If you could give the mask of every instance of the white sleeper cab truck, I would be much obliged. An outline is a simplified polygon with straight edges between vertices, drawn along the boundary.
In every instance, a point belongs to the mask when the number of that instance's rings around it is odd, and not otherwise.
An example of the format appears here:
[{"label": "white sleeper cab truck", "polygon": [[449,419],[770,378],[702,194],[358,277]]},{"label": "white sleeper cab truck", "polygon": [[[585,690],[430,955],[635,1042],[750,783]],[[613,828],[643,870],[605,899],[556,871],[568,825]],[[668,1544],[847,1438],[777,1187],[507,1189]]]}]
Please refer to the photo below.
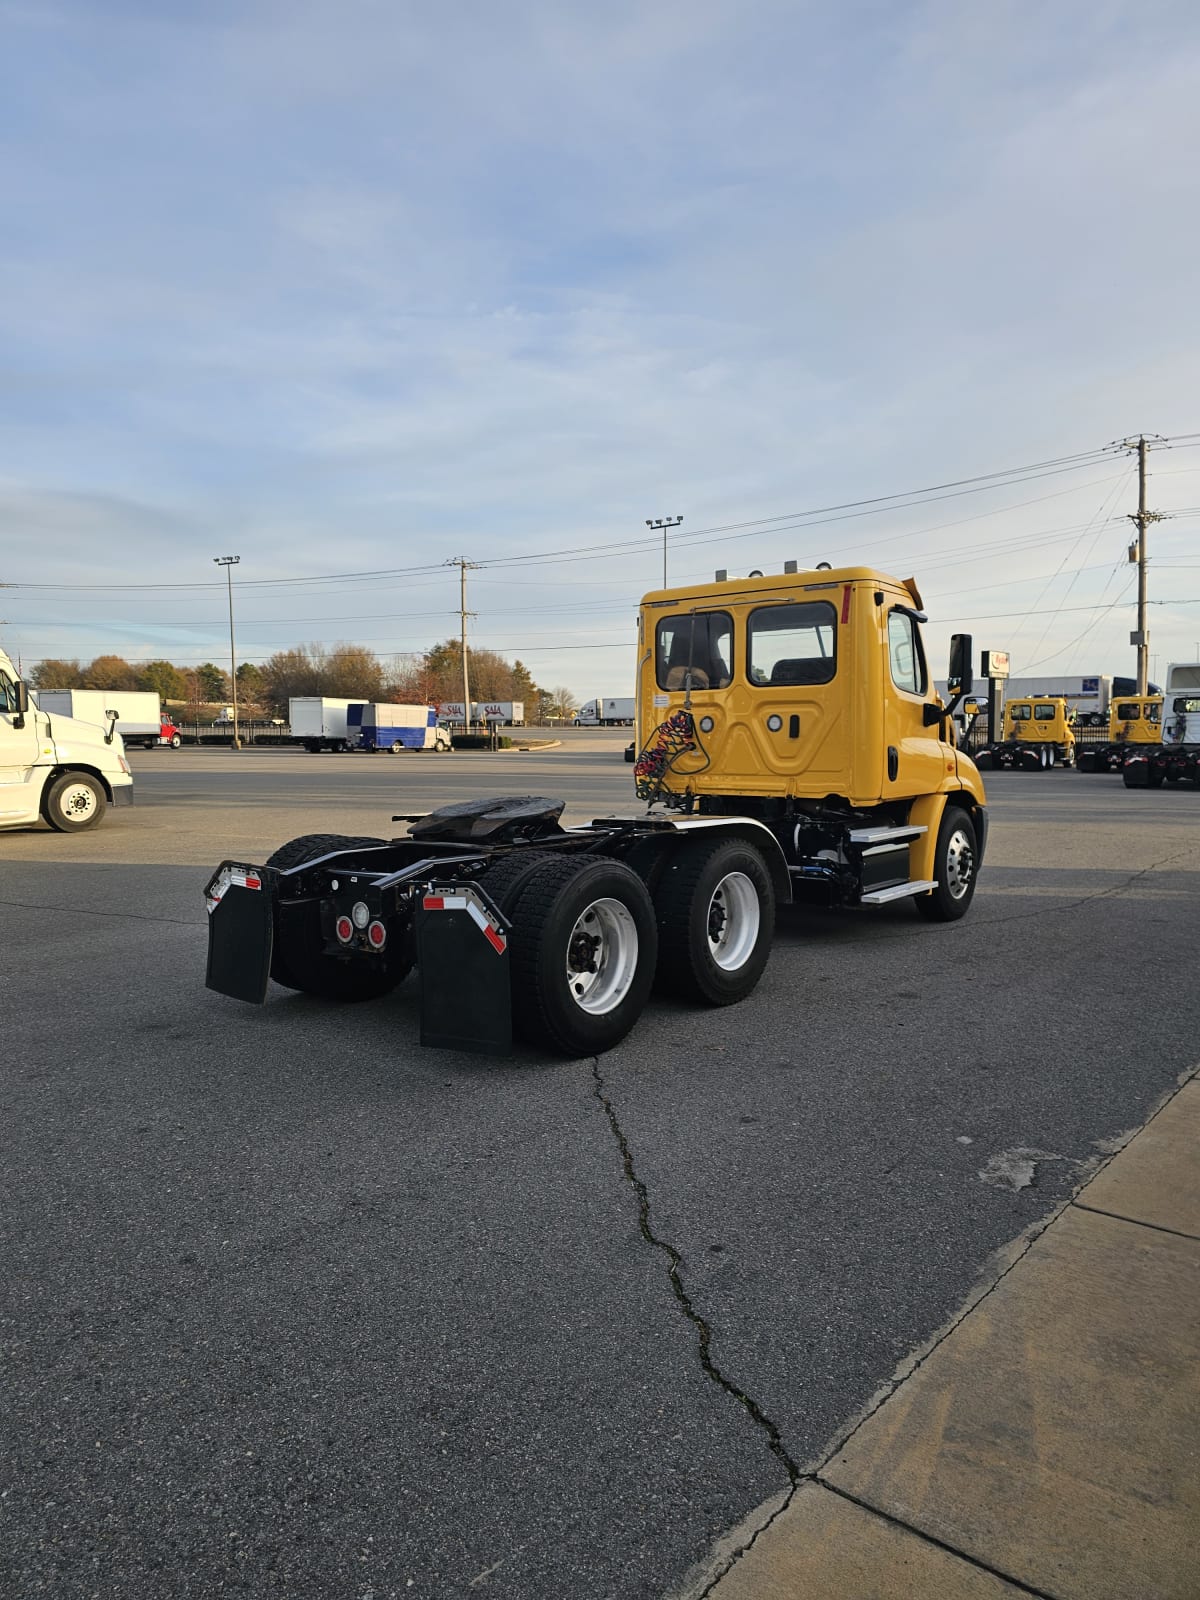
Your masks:
[{"label": "white sleeper cab truck", "polygon": [[57,831],[78,832],[98,824],[108,806],[132,804],[133,782],[122,740],[110,720],[107,728],[39,710],[6,654],[0,650],[0,828],[32,825],[42,818]]}]

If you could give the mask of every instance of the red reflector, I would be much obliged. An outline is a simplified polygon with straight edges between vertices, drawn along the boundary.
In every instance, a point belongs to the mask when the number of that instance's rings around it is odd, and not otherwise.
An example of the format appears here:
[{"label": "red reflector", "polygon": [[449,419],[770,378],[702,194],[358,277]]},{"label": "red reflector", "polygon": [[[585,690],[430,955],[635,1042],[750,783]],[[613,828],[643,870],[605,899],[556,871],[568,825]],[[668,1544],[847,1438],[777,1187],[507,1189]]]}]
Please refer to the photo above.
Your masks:
[{"label": "red reflector", "polygon": [[485,935],[497,953],[504,953],[506,946],[506,942],[502,935],[495,931],[489,924],[484,926],[484,930]]},{"label": "red reflector", "polygon": [[437,910],[444,909],[444,904],[443,897],[439,896],[425,896],[422,903],[425,910]]},{"label": "red reflector", "polygon": [[349,943],[353,936],[353,925],[348,917],[342,916],[337,919],[335,926],[336,934],[340,942]]},{"label": "red reflector", "polygon": [[257,890],[261,888],[261,880],[253,876],[248,876],[245,881],[245,888]]},{"label": "red reflector", "polygon": [[843,600],[841,614],[841,622],[844,626],[849,620],[851,589],[851,585],[845,585],[843,592]]},{"label": "red reflector", "polygon": [[385,945],[387,934],[384,925],[378,921],[372,921],[367,930],[367,938],[372,947],[378,950]]}]

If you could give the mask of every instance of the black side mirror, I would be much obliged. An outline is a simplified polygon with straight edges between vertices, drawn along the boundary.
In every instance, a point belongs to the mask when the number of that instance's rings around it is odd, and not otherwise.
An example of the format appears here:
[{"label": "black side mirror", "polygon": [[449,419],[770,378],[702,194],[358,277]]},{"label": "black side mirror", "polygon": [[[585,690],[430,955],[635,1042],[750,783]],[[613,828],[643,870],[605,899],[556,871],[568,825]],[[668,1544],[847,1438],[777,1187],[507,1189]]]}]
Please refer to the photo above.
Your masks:
[{"label": "black side mirror", "polygon": [[950,694],[960,698],[970,693],[973,685],[972,662],[972,636],[964,634],[953,634],[951,640],[947,688]]}]

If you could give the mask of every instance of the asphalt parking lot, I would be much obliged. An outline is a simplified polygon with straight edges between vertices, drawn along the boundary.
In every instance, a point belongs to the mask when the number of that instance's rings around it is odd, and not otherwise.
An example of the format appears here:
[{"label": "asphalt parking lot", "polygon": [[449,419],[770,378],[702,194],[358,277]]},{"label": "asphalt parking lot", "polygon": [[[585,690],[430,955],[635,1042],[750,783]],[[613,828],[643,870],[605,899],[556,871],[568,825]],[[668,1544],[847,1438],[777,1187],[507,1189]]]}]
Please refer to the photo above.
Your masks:
[{"label": "asphalt parking lot", "polygon": [[136,805],[77,838],[36,830],[0,834],[0,921],[6,955],[3,1081],[7,1154],[2,1313],[5,1402],[0,1419],[0,1593],[23,1596],[503,1596],[510,1600],[620,1600],[701,1592],[712,1547],[834,1440],[911,1350],[946,1322],[1003,1247],[1052,1210],[1199,1058],[1194,977],[1200,798],[1193,790],[1126,791],[1117,779],[1066,772],[989,775],[990,852],[971,914],[963,924],[925,925],[903,904],[859,915],[785,914],[765,980],[743,1006],[705,1013],[656,1001],[621,1047],[589,1064],[518,1053],[506,1062],[420,1049],[413,984],[372,1005],[339,1009],[274,989],[265,1008],[247,1008],[204,989],[206,874],[225,855],[262,859],[286,839],[317,830],[387,835],[392,814],[490,792],[561,795],[574,822],[632,804],[620,729],[536,753],[316,757],[276,750],[135,752]]}]

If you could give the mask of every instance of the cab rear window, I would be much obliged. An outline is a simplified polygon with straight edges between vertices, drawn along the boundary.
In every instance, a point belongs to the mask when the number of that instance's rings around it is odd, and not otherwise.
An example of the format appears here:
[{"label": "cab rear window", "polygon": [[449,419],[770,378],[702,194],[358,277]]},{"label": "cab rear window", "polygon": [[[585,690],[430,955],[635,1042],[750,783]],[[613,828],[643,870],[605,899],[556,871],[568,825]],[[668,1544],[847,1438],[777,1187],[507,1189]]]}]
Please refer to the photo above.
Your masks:
[{"label": "cab rear window", "polygon": [[831,682],[836,673],[836,635],[837,615],[833,605],[823,600],[760,608],[750,614],[747,627],[747,670],[750,682],[756,685],[785,686],[816,685]]},{"label": "cab rear window", "polygon": [[656,681],[660,689],[670,691],[727,687],[731,680],[731,665],[733,657],[733,619],[727,612],[713,611],[669,615],[658,620],[655,639]]},{"label": "cab rear window", "polygon": [[1014,721],[1023,721],[1031,719],[1031,707],[1027,704],[1016,704],[1009,707],[1009,714]]}]

